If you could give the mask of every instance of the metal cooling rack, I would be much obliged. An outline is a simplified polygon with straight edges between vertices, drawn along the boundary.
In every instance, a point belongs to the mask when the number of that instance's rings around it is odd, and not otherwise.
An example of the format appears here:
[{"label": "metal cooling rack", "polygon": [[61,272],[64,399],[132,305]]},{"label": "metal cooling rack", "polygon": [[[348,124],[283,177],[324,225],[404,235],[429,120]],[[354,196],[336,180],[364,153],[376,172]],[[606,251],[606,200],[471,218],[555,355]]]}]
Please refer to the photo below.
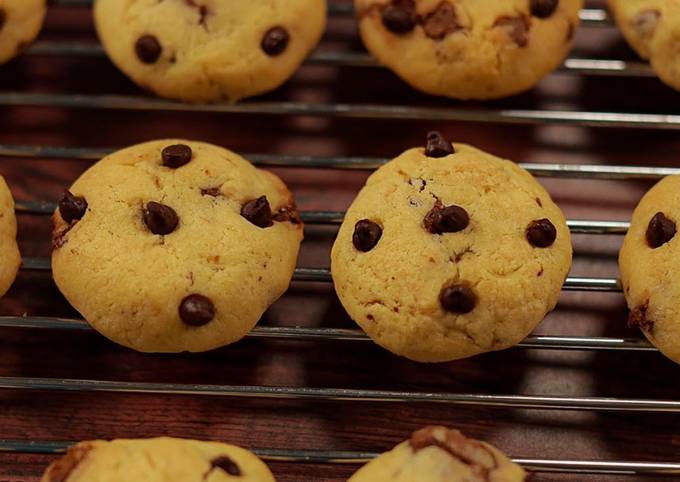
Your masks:
[{"label": "metal cooling rack", "polygon": [[[18,92],[0,92],[0,106],[24,106],[78,108],[106,110],[158,110],[368,118],[375,119],[446,120],[514,124],[551,124],[602,127],[680,129],[680,116],[649,113],[593,112],[536,109],[532,110],[502,109],[428,108],[402,105],[326,104],[250,101],[232,105],[192,105],[143,96],[54,94]],[[72,379],[15,377],[0,377],[0,389],[43,391],[100,392],[345,401],[395,403],[432,403],[530,409],[631,412],[680,412],[680,401],[620,398],[466,394],[324,388],[138,383]],[[680,475],[680,463],[658,463],[614,461],[515,459],[532,471],[590,474],[649,475]],[[680,169],[662,167],[523,163],[523,167],[537,176],[613,180],[655,179],[680,173]],[[517,346],[526,349],[656,351],[647,341],[640,338],[530,336]],[[386,160],[362,157],[279,156],[247,153],[247,158],[262,166],[355,170],[378,168]],[[259,326],[250,333],[251,338],[282,339],[365,343],[370,340],[360,331],[351,329]],[[647,64],[633,61],[571,57],[558,72],[563,75],[599,75],[629,77],[649,77],[654,75]],[[254,451],[268,461],[357,464],[373,458],[375,453],[276,449],[261,449]],[[0,157],[97,160],[114,149],[76,147],[0,145]],[[18,317],[0,316],[0,327],[45,330],[93,331],[84,320],[47,317]],[[40,41],[28,50],[28,55],[102,57],[104,52],[97,44]],[[313,64],[375,68],[376,64],[367,54],[347,51],[318,51],[307,61]],[[601,220],[568,220],[571,232],[598,235],[622,235],[628,228],[628,222]],[[63,452],[72,442],[23,441],[0,440],[0,451],[46,454]],[[572,277],[565,282],[564,290],[617,292],[621,290],[618,280],[611,278]],[[16,203],[17,213],[36,215],[50,215],[56,207],[53,201],[34,201]],[[294,274],[295,281],[329,283],[331,279],[328,269],[299,267]],[[588,27],[610,26],[611,22],[606,11],[592,7],[581,12],[581,21]],[[344,212],[302,212],[306,224],[340,224]],[[21,269],[49,271],[50,265],[48,258],[24,258]],[[348,5],[331,5],[331,15],[352,15],[352,9]],[[58,0],[59,5],[84,6],[91,4],[91,0]]]}]

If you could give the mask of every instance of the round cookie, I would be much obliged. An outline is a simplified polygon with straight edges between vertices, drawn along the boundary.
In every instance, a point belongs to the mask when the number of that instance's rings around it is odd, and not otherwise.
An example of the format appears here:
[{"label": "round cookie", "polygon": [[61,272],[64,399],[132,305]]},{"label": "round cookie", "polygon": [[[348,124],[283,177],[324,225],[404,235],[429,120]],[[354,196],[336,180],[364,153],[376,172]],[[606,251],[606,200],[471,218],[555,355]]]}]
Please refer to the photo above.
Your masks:
[{"label": "round cookie", "polygon": [[582,0],[355,0],[361,35],[368,50],[382,63],[415,88],[427,93],[461,99],[490,99],[512,95],[528,90],[560,65],[571,49],[573,35],[579,23],[578,13],[583,4]]},{"label": "round cookie", "polygon": [[137,84],[165,97],[190,101],[234,101],[274,90],[291,77],[318,42],[325,28],[326,14],[326,0],[273,0],[269,1],[211,0],[96,0],[94,11],[96,27],[103,46],[113,62]]},{"label": "round cookie", "polygon": [[337,293],[347,312],[376,343],[399,355],[421,362],[448,361],[510,347],[524,339],[556,304],[571,263],[570,234],[563,214],[540,184],[513,162],[500,159],[466,145],[452,145],[436,133],[430,133],[427,147],[408,150],[375,172],[349,208],[332,250],[332,273]]},{"label": "round cookie", "polygon": [[409,440],[398,445],[391,451],[381,455],[363,467],[352,476],[348,482],[524,482],[527,476],[524,470],[497,449],[489,444],[466,437],[458,431],[436,426],[432,426],[416,431]]},{"label": "round cookie", "polygon": [[680,321],[678,317],[678,308],[680,301],[680,278],[676,275],[680,269],[680,236],[676,236],[676,227],[680,219],[680,198],[677,193],[680,189],[680,176],[672,176],[662,180],[643,197],[633,214],[629,230],[625,237],[619,256],[619,268],[625,296],[630,310],[629,325],[639,327],[648,339],[665,355],[680,364]]},{"label": "round cookie", "polygon": [[680,35],[680,2],[665,0],[609,0],[609,6],[621,30],[629,44],[642,58],[650,61],[652,67],[663,82],[680,91],[680,45],[677,40]]},{"label": "round cookie", "polygon": [[16,239],[17,229],[13,197],[4,179],[0,175],[0,296],[4,295],[8,290],[14,281],[21,263],[21,259],[19,250]]},{"label": "round cookie", "polygon": [[70,448],[63,457],[49,466],[42,478],[42,482],[108,482],[131,481],[158,482],[224,482],[236,480],[240,482],[275,482],[274,477],[266,465],[252,453],[236,446],[215,442],[208,442],[162,437],[164,438],[81,442]]},{"label": "round cookie", "polygon": [[46,12],[46,0],[0,0],[0,65],[17,56],[24,47],[31,43],[37,36],[43,24]]},{"label": "round cookie", "polygon": [[110,155],[88,169],[66,193],[53,217],[54,224],[52,265],[54,278],[62,293],[93,327],[115,342],[145,352],[205,351],[237,341],[250,331],[267,308],[285,292],[292,278],[302,237],[302,227],[292,196],[280,179],[273,174],[257,169],[235,153],[213,145],[181,140],[160,140],[133,146]]}]

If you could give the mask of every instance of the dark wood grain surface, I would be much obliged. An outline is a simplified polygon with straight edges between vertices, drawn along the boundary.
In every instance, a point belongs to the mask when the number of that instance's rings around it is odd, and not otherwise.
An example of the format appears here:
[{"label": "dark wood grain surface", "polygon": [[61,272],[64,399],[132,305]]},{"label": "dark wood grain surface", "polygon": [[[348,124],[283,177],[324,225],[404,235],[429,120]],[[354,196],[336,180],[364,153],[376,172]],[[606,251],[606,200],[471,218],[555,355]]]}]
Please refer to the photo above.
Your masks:
[{"label": "dark wood grain surface", "polygon": [[[385,451],[425,424],[446,424],[493,443],[514,457],[595,460],[678,461],[680,423],[677,415],[512,409],[446,405],[292,401],[183,396],[42,392],[0,389],[0,439],[64,441],[98,438],[173,436],[222,440],[248,447],[364,451]],[[631,397],[680,400],[680,369],[657,353],[528,350],[517,348],[448,364],[424,365],[397,358],[370,343],[248,340],[206,354],[142,355],[112,344],[94,333],[44,330],[0,329],[0,376],[67,378],[130,381],[382,389],[461,393]],[[437,128],[452,138],[518,161],[673,166],[680,156],[680,136],[672,131],[546,126],[513,126],[496,124],[188,113],[1,107],[0,112],[0,144],[79,146],[122,146],[159,137],[182,137],[213,142],[241,152],[390,157],[421,143],[427,130]],[[551,76],[534,92],[494,103],[462,103],[419,95],[383,69],[306,66],[287,85],[264,99],[439,106],[583,109],[608,112],[680,112],[680,96],[654,79],[591,77],[560,73]],[[143,94],[104,58],[26,55],[0,68],[0,90],[71,93]],[[650,182],[541,179],[570,218],[626,220]],[[538,333],[559,335],[640,336],[627,328],[625,304],[621,294],[564,293],[557,310],[539,327]],[[265,316],[262,325],[353,327],[329,284],[296,283]],[[91,162],[79,160],[1,158],[0,167],[17,200],[54,200]],[[277,169],[295,193],[301,209],[343,210],[364,182],[367,172]],[[77,317],[46,273],[22,271],[8,295],[0,301],[0,314]],[[576,235],[573,275],[615,277],[620,236]],[[53,6],[41,40],[96,41],[88,8]],[[590,57],[633,58],[614,28],[589,28],[578,31],[576,55]],[[316,464],[270,463],[279,482],[344,481],[357,467]],[[23,256],[49,256],[50,227],[48,216],[19,215],[19,239]],[[0,481],[36,481],[53,456],[0,453]],[[326,267],[335,228],[308,226],[299,266]],[[332,19],[323,48],[360,48],[351,18]],[[536,475],[535,481],[592,480],[655,480],[651,477]]]}]

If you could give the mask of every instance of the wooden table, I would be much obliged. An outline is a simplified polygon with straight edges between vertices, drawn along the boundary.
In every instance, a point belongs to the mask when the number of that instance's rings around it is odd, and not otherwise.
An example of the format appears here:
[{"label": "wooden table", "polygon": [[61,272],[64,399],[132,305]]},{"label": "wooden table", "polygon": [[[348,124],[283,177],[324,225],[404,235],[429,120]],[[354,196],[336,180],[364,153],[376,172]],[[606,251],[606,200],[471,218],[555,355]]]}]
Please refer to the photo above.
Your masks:
[{"label": "wooden table", "polygon": [[[5,149],[0,168],[18,201],[54,200],[91,163],[89,159],[56,159],[51,152],[27,157],[7,155],[9,145],[103,148],[123,146],[155,138],[180,137],[213,142],[240,152],[283,155],[391,157],[423,141],[426,131],[437,128],[451,138],[521,162],[673,167],[680,153],[680,136],[668,129],[568,125],[564,122],[511,125],[507,120],[475,122],[361,118],[324,115],[266,115],[99,108],[57,108],[8,105],[4,92],[145,96],[100,55],[69,55],[45,52],[41,53],[34,51],[0,68],[0,152]],[[468,405],[180,395],[108,393],[4,389],[0,391],[0,440],[61,442],[97,438],[140,437],[163,435],[222,440],[253,448],[328,451],[383,452],[426,424],[447,424],[495,444],[515,458],[678,462],[680,423],[676,414],[538,409]],[[634,398],[680,400],[679,368],[654,351],[548,350],[517,348],[448,364],[424,365],[397,358],[368,342],[250,339],[206,354],[144,355],[119,347],[90,331],[0,328],[0,377],[32,377],[160,383],[365,389],[430,393]],[[680,95],[648,77],[588,75],[575,70],[558,72],[528,94],[492,103],[463,103],[419,95],[382,68],[320,65],[305,66],[283,89],[252,102],[287,100],[325,105],[336,103],[417,106],[480,112],[497,109],[554,110],[602,112],[679,113]],[[652,181],[549,178],[541,179],[571,219],[625,220]],[[538,334],[639,338],[639,332],[626,328],[626,308],[621,293],[565,292],[556,311],[538,328]],[[266,314],[260,325],[353,328],[329,283],[295,282],[288,293]],[[304,210],[344,210],[363,183],[368,171],[278,168]],[[0,303],[0,315],[79,318],[60,294],[47,271],[22,270],[13,288]],[[575,235],[574,276],[616,278],[620,235]],[[52,6],[41,42],[95,42],[89,7]],[[635,59],[610,25],[580,29],[573,58]],[[343,481],[356,469],[356,465],[270,462],[279,482]],[[19,240],[24,257],[47,257],[50,253],[50,222],[47,215],[19,213]],[[0,481],[36,481],[54,454],[0,452]],[[308,224],[299,266],[327,268],[329,250],[337,228]],[[361,52],[352,17],[333,16],[322,49]],[[657,480],[661,478],[540,473],[535,481],[582,480]]]}]

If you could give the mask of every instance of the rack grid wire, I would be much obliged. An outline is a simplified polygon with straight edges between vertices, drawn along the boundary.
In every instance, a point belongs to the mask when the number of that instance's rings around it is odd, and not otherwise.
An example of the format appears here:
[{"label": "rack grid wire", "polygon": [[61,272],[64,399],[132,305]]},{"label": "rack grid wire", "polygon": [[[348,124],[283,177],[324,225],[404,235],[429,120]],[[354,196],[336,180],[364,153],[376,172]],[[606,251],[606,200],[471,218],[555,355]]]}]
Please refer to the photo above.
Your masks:
[{"label": "rack grid wire", "polygon": [[[680,116],[649,113],[595,112],[538,109],[438,108],[401,105],[325,104],[300,102],[248,101],[237,104],[192,105],[145,96],[50,94],[27,92],[0,92],[0,106],[62,107],[75,109],[210,112],[259,115],[314,116],[441,121],[446,120],[509,124],[551,124],[599,127],[680,129]],[[429,403],[550,410],[680,413],[680,400],[512,395],[293,387],[174,384],[75,379],[20,377],[0,377],[0,389],[58,392],[97,392],[344,401],[355,403]],[[645,475],[680,475],[680,462],[656,462],[523,459],[515,460],[532,471],[589,474]],[[524,168],[540,177],[603,180],[652,180],[680,173],[679,168],[635,166],[521,163]],[[517,346],[524,349],[593,351],[657,351],[647,341],[640,338],[532,335]],[[372,170],[384,163],[385,159],[361,157],[280,156],[254,153],[245,155],[260,166],[347,170]],[[643,62],[614,59],[570,57],[556,75],[618,76],[623,78],[650,77],[654,75],[649,66]],[[359,330],[337,328],[259,326],[250,333],[251,338],[302,340],[324,342],[364,343],[370,340]],[[1,144],[0,157],[94,161],[115,149],[108,147],[97,148]],[[373,458],[376,453],[313,450],[255,449],[266,460],[289,462],[311,462],[329,464],[357,464]],[[93,331],[84,320],[33,316],[0,316],[0,327],[40,330]],[[91,43],[42,41],[27,50],[33,56],[103,57],[102,47]],[[319,50],[308,59],[309,64],[339,67],[379,68],[366,53]],[[572,233],[596,235],[623,235],[630,225],[623,221],[570,219],[568,223]],[[47,454],[63,452],[71,442],[0,440],[0,452]],[[564,285],[564,290],[619,292],[621,288],[617,279],[570,276]],[[308,211],[301,214],[306,224],[337,225],[341,223],[344,213],[332,211]],[[20,214],[42,216],[50,215],[56,208],[54,201],[17,202],[16,211]],[[612,25],[607,12],[599,7],[582,10],[581,19],[587,27],[596,28]],[[300,267],[295,272],[295,281],[329,283],[331,279],[328,269]],[[48,258],[23,258],[22,270],[49,271],[50,265]],[[350,6],[331,5],[331,15],[344,16],[353,14]],[[59,0],[57,4],[65,6],[88,6],[89,0]]]}]

